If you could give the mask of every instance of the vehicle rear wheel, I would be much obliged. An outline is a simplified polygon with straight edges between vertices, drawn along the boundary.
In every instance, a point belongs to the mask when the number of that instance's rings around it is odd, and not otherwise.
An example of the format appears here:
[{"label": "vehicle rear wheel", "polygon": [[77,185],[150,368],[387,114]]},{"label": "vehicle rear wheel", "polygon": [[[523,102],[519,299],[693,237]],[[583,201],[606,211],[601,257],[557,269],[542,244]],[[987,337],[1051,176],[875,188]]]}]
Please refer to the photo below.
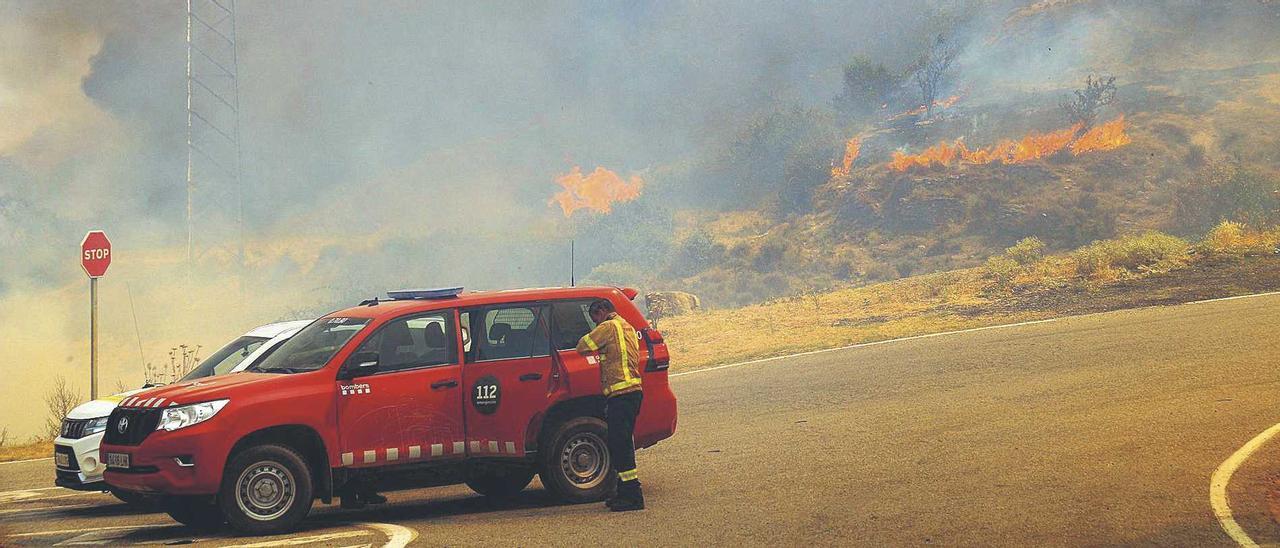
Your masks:
[{"label": "vehicle rear wheel", "polygon": [[164,498],[161,502],[164,511],[175,520],[193,529],[203,532],[212,532],[221,529],[226,521],[218,506],[212,497],[198,496],[172,496]]},{"label": "vehicle rear wheel", "polygon": [[219,499],[219,504],[229,523],[237,531],[255,535],[272,534],[291,530],[307,516],[313,503],[313,487],[310,467],[295,450],[281,445],[260,445],[241,451],[232,458],[224,473]]},{"label": "vehicle rear wheel", "polygon": [[467,472],[465,484],[478,493],[490,497],[508,497],[518,493],[528,486],[535,474],[535,468],[527,466],[486,465],[471,467]]},{"label": "vehicle rear wheel", "polygon": [[545,487],[560,499],[574,504],[602,500],[610,492],[616,479],[611,469],[610,457],[606,442],[606,422],[596,417],[576,417],[561,423],[545,441],[539,452],[539,475]]}]

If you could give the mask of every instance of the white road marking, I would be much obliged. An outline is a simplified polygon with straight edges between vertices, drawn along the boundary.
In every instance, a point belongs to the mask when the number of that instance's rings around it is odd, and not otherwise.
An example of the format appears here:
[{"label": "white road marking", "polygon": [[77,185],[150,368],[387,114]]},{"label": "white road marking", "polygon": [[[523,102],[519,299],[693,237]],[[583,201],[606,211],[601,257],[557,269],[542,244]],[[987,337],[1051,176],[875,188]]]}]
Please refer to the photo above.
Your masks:
[{"label": "white road marking", "polygon": [[21,494],[44,491],[64,489],[64,488],[55,486],[54,487],[50,487],[27,489],[23,489],[0,492],[0,499],[7,495]]},{"label": "white road marking", "polygon": [[0,510],[0,514],[35,513],[62,510],[67,510],[87,508],[101,506],[94,504],[81,504],[77,505],[70,505],[35,508],[18,509]]},{"label": "white road marking", "polygon": [[43,536],[53,536],[67,534],[82,533],[94,531],[135,530],[149,529],[167,527],[179,528],[184,527],[176,523],[170,524],[139,525],[123,526],[115,526],[92,528],[87,529],[83,528],[25,533],[10,534],[5,536],[12,538],[25,538]]},{"label": "white road marking", "polygon": [[36,462],[49,460],[53,460],[52,457],[43,457],[45,458],[40,458],[20,460],[12,461],[0,462],[0,465],[18,464]]},{"label": "white road marking", "polygon": [[1260,293],[1218,298],[1188,302],[1184,304],[1191,304],[1191,305],[1234,300],[1252,298],[1275,295],[1280,295],[1280,291],[1274,291],[1272,292]]},{"label": "white road marking", "polygon": [[332,544],[330,541],[340,539],[371,535],[371,531],[346,531],[344,532],[329,533],[281,539],[275,539],[262,542],[233,545],[223,548],[264,548],[275,546],[302,545],[303,544],[325,542]]},{"label": "white road marking", "polygon": [[393,524],[366,522],[358,522],[352,524],[355,525],[374,529],[388,536],[389,540],[382,548],[403,548],[418,537],[418,532],[410,528]]},{"label": "white road marking", "polygon": [[[673,378],[707,372],[786,359],[879,345],[992,330],[1002,329],[1055,322],[1066,319],[1081,318],[1133,309],[1119,309],[1086,314],[1065,316],[1029,321],[972,328],[875,341],[764,358],[677,373],[669,374],[669,378]],[[1276,291],[1195,301],[1167,306],[1195,305],[1225,301],[1280,295],[1280,291]]]},{"label": "white road marking", "polygon": [[1243,530],[1235,520],[1228,503],[1227,496],[1227,487],[1231,477],[1237,468],[1263,444],[1280,432],[1280,424],[1276,424],[1256,436],[1235,452],[1215,470],[1211,478],[1209,494],[1211,504],[1214,514],[1224,531],[1241,546],[1253,548],[1259,546]]}]

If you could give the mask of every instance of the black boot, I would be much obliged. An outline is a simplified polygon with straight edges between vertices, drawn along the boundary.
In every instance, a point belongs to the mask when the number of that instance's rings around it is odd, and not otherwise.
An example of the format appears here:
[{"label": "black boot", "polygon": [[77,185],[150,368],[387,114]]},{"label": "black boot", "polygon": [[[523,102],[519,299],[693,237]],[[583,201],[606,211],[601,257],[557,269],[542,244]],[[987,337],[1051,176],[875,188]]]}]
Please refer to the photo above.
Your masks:
[{"label": "black boot", "polygon": [[606,502],[611,511],[618,512],[640,510],[644,509],[644,502],[640,483],[637,479],[632,481],[622,482],[619,484],[617,497]]}]

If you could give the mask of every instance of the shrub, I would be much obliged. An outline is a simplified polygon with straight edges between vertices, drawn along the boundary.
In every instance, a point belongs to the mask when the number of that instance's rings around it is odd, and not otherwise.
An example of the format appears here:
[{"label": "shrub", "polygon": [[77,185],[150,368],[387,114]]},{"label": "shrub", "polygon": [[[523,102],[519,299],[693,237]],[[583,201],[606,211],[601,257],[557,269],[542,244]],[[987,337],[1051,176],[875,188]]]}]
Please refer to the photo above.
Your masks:
[{"label": "shrub", "polygon": [[1280,252],[1280,229],[1274,229],[1267,231],[1248,230],[1244,224],[1230,221],[1223,221],[1208,232],[1197,247],[1201,251],[1211,253],[1238,254],[1264,254]]},{"label": "shrub", "polygon": [[1023,266],[1032,264],[1041,260],[1046,246],[1039,238],[1033,237],[1028,237],[1019,241],[1013,246],[1006,249],[1004,256]]},{"label": "shrub", "polygon": [[1220,253],[1229,253],[1239,251],[1246,238],[1243,224],[1230,221],[1223,221],[1207,233],[1201,243],[1201,248],[1205,250]]},{"label": "shrub", "polygon": [[996,282],[996,284],[1002,287],[1006,286],[1011,283],[1016,276],[1024,269],[1016,260],[1004,255],[989,257],[984,266],[987,276]]},{"label": "shrub", "polygon": [[1071,255],[1077,274],[1098,278],[1107,277],[1119,270],[1123,273],[1135,273],[1140,271],[1157,269],[1162,263],[1168,264],[1184,257],[1188,249],[1188,244],[1184,240],[1161,233],[1152,231],[1137,235],[1126,236],[1115,240],[1099,241],[1078,250]]}]

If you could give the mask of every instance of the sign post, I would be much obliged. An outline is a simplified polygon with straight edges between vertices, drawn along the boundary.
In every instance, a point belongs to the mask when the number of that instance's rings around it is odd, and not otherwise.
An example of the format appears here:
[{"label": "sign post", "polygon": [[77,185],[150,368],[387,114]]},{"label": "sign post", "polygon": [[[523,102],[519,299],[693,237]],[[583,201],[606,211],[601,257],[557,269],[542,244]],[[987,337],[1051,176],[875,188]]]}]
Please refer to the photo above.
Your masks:
[{"label": "sign post", "polygon": [[90,283],[91,316],[90,335],[90,399],[97,399],[97,359],[98,325],[97,282],[105,273],[111,262],[111,244],[104,232],[100,231],[89,231],[81,243],[81,255],[82,267],[89,277]]}]

